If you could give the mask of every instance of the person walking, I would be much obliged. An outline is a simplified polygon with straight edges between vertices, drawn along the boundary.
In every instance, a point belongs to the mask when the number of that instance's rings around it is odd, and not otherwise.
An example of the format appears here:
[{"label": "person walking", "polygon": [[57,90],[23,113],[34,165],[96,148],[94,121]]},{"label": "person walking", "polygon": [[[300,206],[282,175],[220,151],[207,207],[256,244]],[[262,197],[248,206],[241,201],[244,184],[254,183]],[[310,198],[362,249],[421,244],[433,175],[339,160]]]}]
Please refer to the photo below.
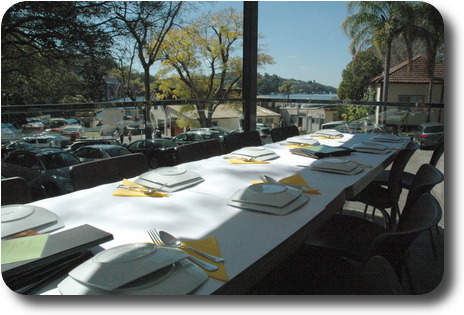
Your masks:
[{"label": "person walking", "polygon": [[114,139],[118,139],[119,137],[119,133],[118,129],[115,129],[114,133],[113,134]]},{"label": "person walking", "polygon": [[128,139],[130,145],[132,138],[132,133],[133,132],[129,131],[127,137],[128,135]]}]

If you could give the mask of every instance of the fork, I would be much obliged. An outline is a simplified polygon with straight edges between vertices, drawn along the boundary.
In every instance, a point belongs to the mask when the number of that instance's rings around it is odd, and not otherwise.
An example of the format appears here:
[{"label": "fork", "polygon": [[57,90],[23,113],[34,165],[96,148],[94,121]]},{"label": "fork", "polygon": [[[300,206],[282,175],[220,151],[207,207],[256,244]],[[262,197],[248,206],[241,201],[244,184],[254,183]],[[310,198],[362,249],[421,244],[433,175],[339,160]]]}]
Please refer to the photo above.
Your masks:
[{"label": "fork", "polygon": [[[189,254],[188,258],[203,268],[209,271],[217,271],[218,267],[214,265],[190,255]],[[161,246],[172,247],[167,245],[166,245],[162,242],[156,229],[151,229],[147,231],[147,232],[152,240],[155,244],[160,244]]]},{"label": "fork", "polygon": [[119,185],[117,188],[136,191],[142,192],[146,194],[150,194],[155,192],[158,190],[154,188],[148,188],[139,186],[123,185]]}]

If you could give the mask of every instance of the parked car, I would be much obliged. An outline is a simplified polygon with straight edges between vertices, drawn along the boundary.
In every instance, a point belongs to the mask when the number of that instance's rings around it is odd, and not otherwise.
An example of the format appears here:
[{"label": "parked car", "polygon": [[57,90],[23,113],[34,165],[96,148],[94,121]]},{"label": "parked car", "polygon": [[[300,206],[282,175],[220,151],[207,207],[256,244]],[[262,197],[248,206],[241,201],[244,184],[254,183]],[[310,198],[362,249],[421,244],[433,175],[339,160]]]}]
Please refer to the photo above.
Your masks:
[{"label": "parked car", "polygon": [[148,159],[149,167],[153,169],[162,166],[170,166],[175,165],[175,157],[176,155],[175,148],[177,144],[170,140],[164,139],[145,139],[136,141],[126,146],[129,151],[133,153],[141,153],[145,155]]},{"label": "parked car", "polygon": [[415,142],[419,144],[421,148],[434,148],[444,137],[444,125],[440,123],[423,123],[419,125],[419,126],[413,137]]},{"label": "parked car", "polygon": [[99,144],[119,145],[120,146],[122,145],[119,139],[114,139],[113,137],[103,136],[102,137],[86,138],[78,139],[64,150],[72,154],[73,153],[80,148],[85,146]]},{"label": "parked car", "polygon": [[[258,125],[256,129],[259,132],[261,140],[261,144],[263,145],[268,143],[272,143],[272,137],[270,133],[270,129],[266,127],[267,128],[258,128]],[[238,133],[242,133],[244,132],[243,128],[237,128],[239,129],[235,129],[230,132],[231,134]]]},{"label": "parked car", "polygon": [[180,134],[176,136],[172,139],[173,142],[180,145],[182,144],[186,144],[196,142],[208,140],[215,139],[222,141],[220,132],[215,130],[194,130],[184,133]]},{"label": "parked car", "polygon": [[132,154],[129,150],[122,146],[102,144],[96,145],[90,145],[82,147],[75,151],[73,154],[76,157],[82,162],[84,162],[102,159],[114,157],[128,154]]},{"label": "parked car", "polygon": [[2,147],[1,154],[2,154],[2,158],[4,157],[10,152],[17,150],[30,150],[34,148],[34,146],[33,146],[29,143],[21,141],[15,141],[8,144],[4,147]]},{"label": "parked car", "polygon": [[33,146],[37,148],[61,148],[61,139],[51,135],[44,135],[40,136],[26,137],[22,138],[22,141],[29,143]]},{"label": "parked car", "polygon": [[20,131],[15,128],[12,124],[5,123],[1,123],[1,143],[3,144],[8,143],[11,141],[17,140],[21,138]]},{"label": "parked car", "polygon": [[69,170],[71,166],[80,163],[77,158],[61,149],[53,148],[35,148],[31,150],[18,150],[10,152],[2,161],[1,170],[3,177],[13,177],[17,176],[23,178],[27,181],[33,195],[35,195],[45,191],[46,196],[55,196],[71,192],[74,190],[70,179]]}]

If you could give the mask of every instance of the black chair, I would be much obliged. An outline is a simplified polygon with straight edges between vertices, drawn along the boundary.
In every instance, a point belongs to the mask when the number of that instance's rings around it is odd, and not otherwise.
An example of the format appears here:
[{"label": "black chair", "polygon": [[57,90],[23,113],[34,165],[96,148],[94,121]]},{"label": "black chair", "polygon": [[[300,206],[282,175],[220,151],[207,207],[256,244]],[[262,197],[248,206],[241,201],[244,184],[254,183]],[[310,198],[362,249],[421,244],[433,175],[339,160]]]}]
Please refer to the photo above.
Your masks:
[{"label": "black chair", "polygon": [[285,140],[290,137],[299,135],[299,131],[297,126],[291,125],[293,126],[288,126],[275,128],[271,129],[271,135],[273,142],[277,142]]},{"label": "black chair", "polygon": [[360,272],[355,275],[354,279],[356,293],[362,295],[403,295],[404,291],[401,283],[395,271],[387,259],[381,256],[373,256],[365,265]]},{"label": "black chair", "polygon": [[[395,221],[399,212],[398,203],[402,189],[401,184],[402,174],[408,162],[419,146],[416,142],[409,142],[407,147],[399,152],[393,161],[386,188],[379,184],[374,182],[370,184],[362,191],[349,200],[360,202],[365,204],[364,215],[366,215],[369,206],[371,206],[381,211],[385,218],[388,217]],[[386,215],[386,209],[390,208],[391,212],[390,216]]]},{"label": "black chair", "polygon": [[25,204],[33,201],[31,193],[25,179],[21,177],[13,177],[9,178],[1,179],[1,205],[20,204]]},{"label": "black chair", "polygon": [[261,140],[260,135],[258,131],[250,131],[246,132],[229,134],[224,136],[224,153],[229,153],[244,147],[253,146],[261,146]]},{"label": "black chair", "polygon": [[305,246],[323,249],[330,254],[346,258],[360,264],[364,264],[371,258],[377,255],[385,257],[394,269],[399,279],[403,282],[403,269],[407,278],[412,293],[414,291],[407,264],[408,250],[410,246],[422,232],[426,231],[438,224],[442,215],[442,210],[438,202],[429,192],[419,198],[413,207],[403,210],[395,231],[391,231],[371,221],[356,216],[339,214],[334,215],[329,221],[313,232],[311,236],[305,241]]},{"label": "black chair", "polygon": [[71,166],[70,171],[70,175],[74,190],[78,190],[90,188],[100,185],[118,181],[123,179],[137,176],[149,170],[148,163],[146,156],[140,153],[126,155],[82,163]]},{"label": "black chair", "polygon": [[[444,137],[437,145],[434,150],[431,158],[429,164],[435,166],[436,166],[439,160],[444,152]],[[410,189],[415,175],[411,173],[407,172],[402,172],[401,184],[402,188],[406,189]],[[376,184],[383,185],[388,185],[388,179],[390,175],[391,171],[389,170],[384,170],[378,175],[374,181]]]},{"label": "black chair", "polygon": [[186,144],[176,147],[176,158],[177,164],[180,164],[199,160],[204,159],[223,154],[223,147],[219,140],[214,139]]}]

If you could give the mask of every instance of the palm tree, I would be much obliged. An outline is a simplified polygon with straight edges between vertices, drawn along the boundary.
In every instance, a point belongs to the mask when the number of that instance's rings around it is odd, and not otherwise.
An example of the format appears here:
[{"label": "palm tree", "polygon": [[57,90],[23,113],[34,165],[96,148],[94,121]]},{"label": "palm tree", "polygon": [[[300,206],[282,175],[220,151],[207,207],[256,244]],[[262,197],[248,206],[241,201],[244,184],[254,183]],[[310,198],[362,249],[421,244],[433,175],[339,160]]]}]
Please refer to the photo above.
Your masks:
[{"label": "palm tree", "polygon": [[286,81],[278,88],[281,93],[282,91],[282,94],[286,95],[287,99],[287,104],[289,99],[289,98],[291,91],[292,91],[296,88],[293,86],[293,82],[291,80],[287,80],[289,81]]},{"label": "palm tree", "polygon": [[407,2],[385,1],[353,1],[348,3],[348,11],[354,13],[346,18],[342,25],[345,32],[352,39],[350,47],[355,58],[362,51],[364,46],[368,44],[375,46],[381,53],[384,57],[384,78],[382,100],[387,102],[390,63],[391,57],[391,48],[393,40],[404,31],[405,20],[408,20],[408,15],[403,13],[411,6]]},{"label": "palm tree", "polygon": [[438,10],[430,4],[423,2],[417,3],[416,11],[416,15],[419,19],[416,24],[416,37],[417,37],[425,41],[426,45],[427,69],[429,80],[428,101],[430,102],[432,98],[432,92],[435,66],[438,52],[444,44],[444,25],[442,17]]}]

